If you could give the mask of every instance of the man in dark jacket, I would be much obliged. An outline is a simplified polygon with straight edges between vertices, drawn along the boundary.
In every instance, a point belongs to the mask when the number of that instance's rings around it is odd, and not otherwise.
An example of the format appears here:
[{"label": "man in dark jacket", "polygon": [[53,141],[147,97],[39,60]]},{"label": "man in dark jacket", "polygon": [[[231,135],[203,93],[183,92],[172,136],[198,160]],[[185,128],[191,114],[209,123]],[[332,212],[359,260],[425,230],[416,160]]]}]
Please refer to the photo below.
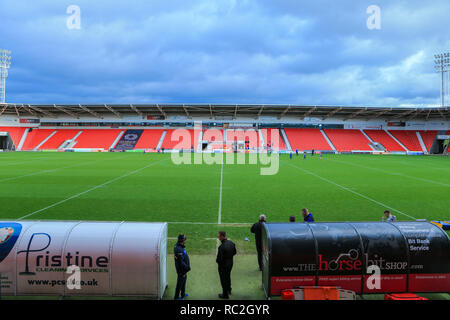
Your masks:
[{"label": "man in dark jacket", "polygon": [[216,261],[218,265],[218,270],[220,278],[222,289],[223,290],[222,294],[219,294],[219,298],[228,299],[230,294],[232,290],[231,285],[231,273],[233,265],[233,258],[236,252],[235,244],[231,241],[227,239],[225,231],[219,231],[218,238],[221,242],[221,244],[218,248],[217,257]]},{"label": "man in dark jacket", "polygon": [[251,232],[255,234],[255,242],[257,251],[258,259],[259,270],[262,271],[262,231],[263,225],[266,221],[266,217],[262,214],[259,218],[259,222],[255,223],[251,228]]},{"label": "man in dark jacket", "polygon": [[175,266],[178,277],[177,278],[177,282],[174,300],[182,300],[189,295],[185,293],[185,289],[187,277],[187,272],[191,271],[189,257],[185,249],[186,238],[182,233],[178,237],[178,241],[174,248],[174,252]]}]

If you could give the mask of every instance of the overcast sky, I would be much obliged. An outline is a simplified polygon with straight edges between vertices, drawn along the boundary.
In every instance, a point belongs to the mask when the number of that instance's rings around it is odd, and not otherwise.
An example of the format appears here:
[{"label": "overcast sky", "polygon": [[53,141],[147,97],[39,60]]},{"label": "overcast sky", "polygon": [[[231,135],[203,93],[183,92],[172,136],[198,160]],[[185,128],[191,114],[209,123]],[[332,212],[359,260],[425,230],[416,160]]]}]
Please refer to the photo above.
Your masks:
[{"label": "overcast sky", "polygon": [[[16,103],[219,103],[283,103],[313,105],[419,106],[439,104],[440,78],[434,71],[434,53],[450,50],[450,1],[446,0],[342,0],[316,1],[285,0],[71,0],[0,0],[0,48],[12,50],[13,59],[7,82],[7,102]],[[381,29],[368,30],[367,20],[371,15],[365,12],[370,5],[377,5],[381,10]],[[68,29],[67,20],[72,15],[65,13],[69,5],[78,5],[81,11],[81,29]]]}]

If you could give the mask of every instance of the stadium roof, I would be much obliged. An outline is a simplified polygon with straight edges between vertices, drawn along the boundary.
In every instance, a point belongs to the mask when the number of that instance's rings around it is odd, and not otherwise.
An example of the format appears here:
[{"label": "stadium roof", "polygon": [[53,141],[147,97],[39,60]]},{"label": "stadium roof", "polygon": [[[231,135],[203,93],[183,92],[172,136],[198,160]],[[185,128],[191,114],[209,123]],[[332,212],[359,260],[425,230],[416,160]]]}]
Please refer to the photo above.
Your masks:
[{"label": "stadium roof", "polygon": [[15,115],[19,117],[57,118],[63,116],[77,119],[81,116],[93,116],[99,119],[108,114],[120,118],[126,115],[134,114],[144,117],[150,116],[161,119],[176,115],[183,115],[189,118],[196,116],[206,116],[212,119],[234,119],[239,116],[255,117],[256,120],[259,116],[274,116],[280,119],[286,116],[292,116],[302,118],[309,117],[325,119],[332,117],[348,120],[353,119],[362,119],[366,120],[377,119],[410,121],[414,119],[419,120],[450,120],[450,107],[424,107],[420,108],[410,107],[362,107],[340,106],[318,106],[255,104],[152,104],[101,104],[79,105],[64,105],[0,104],[0,115]]}]

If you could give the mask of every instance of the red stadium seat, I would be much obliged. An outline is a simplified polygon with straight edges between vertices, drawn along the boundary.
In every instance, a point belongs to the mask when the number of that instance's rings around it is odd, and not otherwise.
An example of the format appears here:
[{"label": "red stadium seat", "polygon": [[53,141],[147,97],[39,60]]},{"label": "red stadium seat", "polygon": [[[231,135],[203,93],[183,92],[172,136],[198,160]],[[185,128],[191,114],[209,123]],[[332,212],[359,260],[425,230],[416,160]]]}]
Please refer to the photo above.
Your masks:
[{"label": "red stadium seat", "polygon": [[364,131],[374,142],[378,142],[386,148],[386,151],[394,152],[398,152],[399,151],[404,153],[405,149],[383,130],[364,130]]},{"label": "red stadium seat", "polygon": [[[279,129],[261,129],[265,145],[263,146],[267,146],[268,143],[272,148],[280,150],[286,150],[286,147]],[[278,146],[274,145],[273,137],[276,133],[276,131],[278,131],[279,137]]]},{"label": "red stadium seat", "polygon": [[25,127],[0,127],[0,131],[3,132],[8,132],[12,139],[16,148],[17,148],[24,133],[26,129]]},{"label": "red stadium seat", "polygon": [[370,141],[366,138],[360,130],[348,129],[325,129],[324,131],[335,147],[339,152],[348,152],[356,150],[361,151],[373,151],[369,145]]},{"label": "red stadium seat", "polygon": [[76,136],[77,133],[81,131],[80,129],[61,129],[63,130],[58,129],[56,133],[39,148],[39,150],[55,150],[59,148],[64,141],[72,139]]},{"label": "red stadium seat", "polygon": [[429,152],[434,141],[436,137],[437,133],[437,131],[433,130],[429,131],[419,131],[420,134],[428,152]]},{"label": "red stadium seat", "polygon": [[422,149],[419,141],[416,134],[416,131],[408,130],[389,130],[390,133],[398,140],[410,151],[419,152],[423,151]]},{"label": "red stadium seat", "polygon": [[149,130],[144,130],[142,134],[135,147],[135,149],[156,149],[161,137],[164,130],[160,129],[147,129]]},{"label": "red stadium seat", "polygon": [[51,134],[56,130],[54,129],[34,129],[30,132],[29,132],[23,145],[22,150],[33,150]]},{"label": "red stadium seat", "polygon": [[83,129],[81,135],[77,137],[76,144],[72,147],[75,149],[101,149],[108,150],[111,146],[122,130],[118,129]]},{"label": "red stadium seat", "polygon": [[320,150],[331,151],[332,149],[322,134],[319,129],[301,129],[287,128],[289,129],[284,129],[292,149],[293,150],[297,149],[302,151],[307,150],[313,150],[311,149]]}]

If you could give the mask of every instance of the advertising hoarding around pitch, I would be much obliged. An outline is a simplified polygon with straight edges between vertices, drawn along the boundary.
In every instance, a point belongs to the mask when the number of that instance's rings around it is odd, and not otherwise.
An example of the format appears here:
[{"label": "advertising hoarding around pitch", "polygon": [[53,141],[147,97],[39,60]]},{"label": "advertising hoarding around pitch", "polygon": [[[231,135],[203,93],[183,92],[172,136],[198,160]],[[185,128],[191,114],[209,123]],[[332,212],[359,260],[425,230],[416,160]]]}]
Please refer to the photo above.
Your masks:
[{"label": "advertising hoarding around pitch", "polygon": [[0,225],[0,262],[1,294],[6,295],[112,296],[142,296],[162,298],[167,285],[166,273],[167,231],[167,223],[100,222],[32,221],[9,222],[4,220]]}]

